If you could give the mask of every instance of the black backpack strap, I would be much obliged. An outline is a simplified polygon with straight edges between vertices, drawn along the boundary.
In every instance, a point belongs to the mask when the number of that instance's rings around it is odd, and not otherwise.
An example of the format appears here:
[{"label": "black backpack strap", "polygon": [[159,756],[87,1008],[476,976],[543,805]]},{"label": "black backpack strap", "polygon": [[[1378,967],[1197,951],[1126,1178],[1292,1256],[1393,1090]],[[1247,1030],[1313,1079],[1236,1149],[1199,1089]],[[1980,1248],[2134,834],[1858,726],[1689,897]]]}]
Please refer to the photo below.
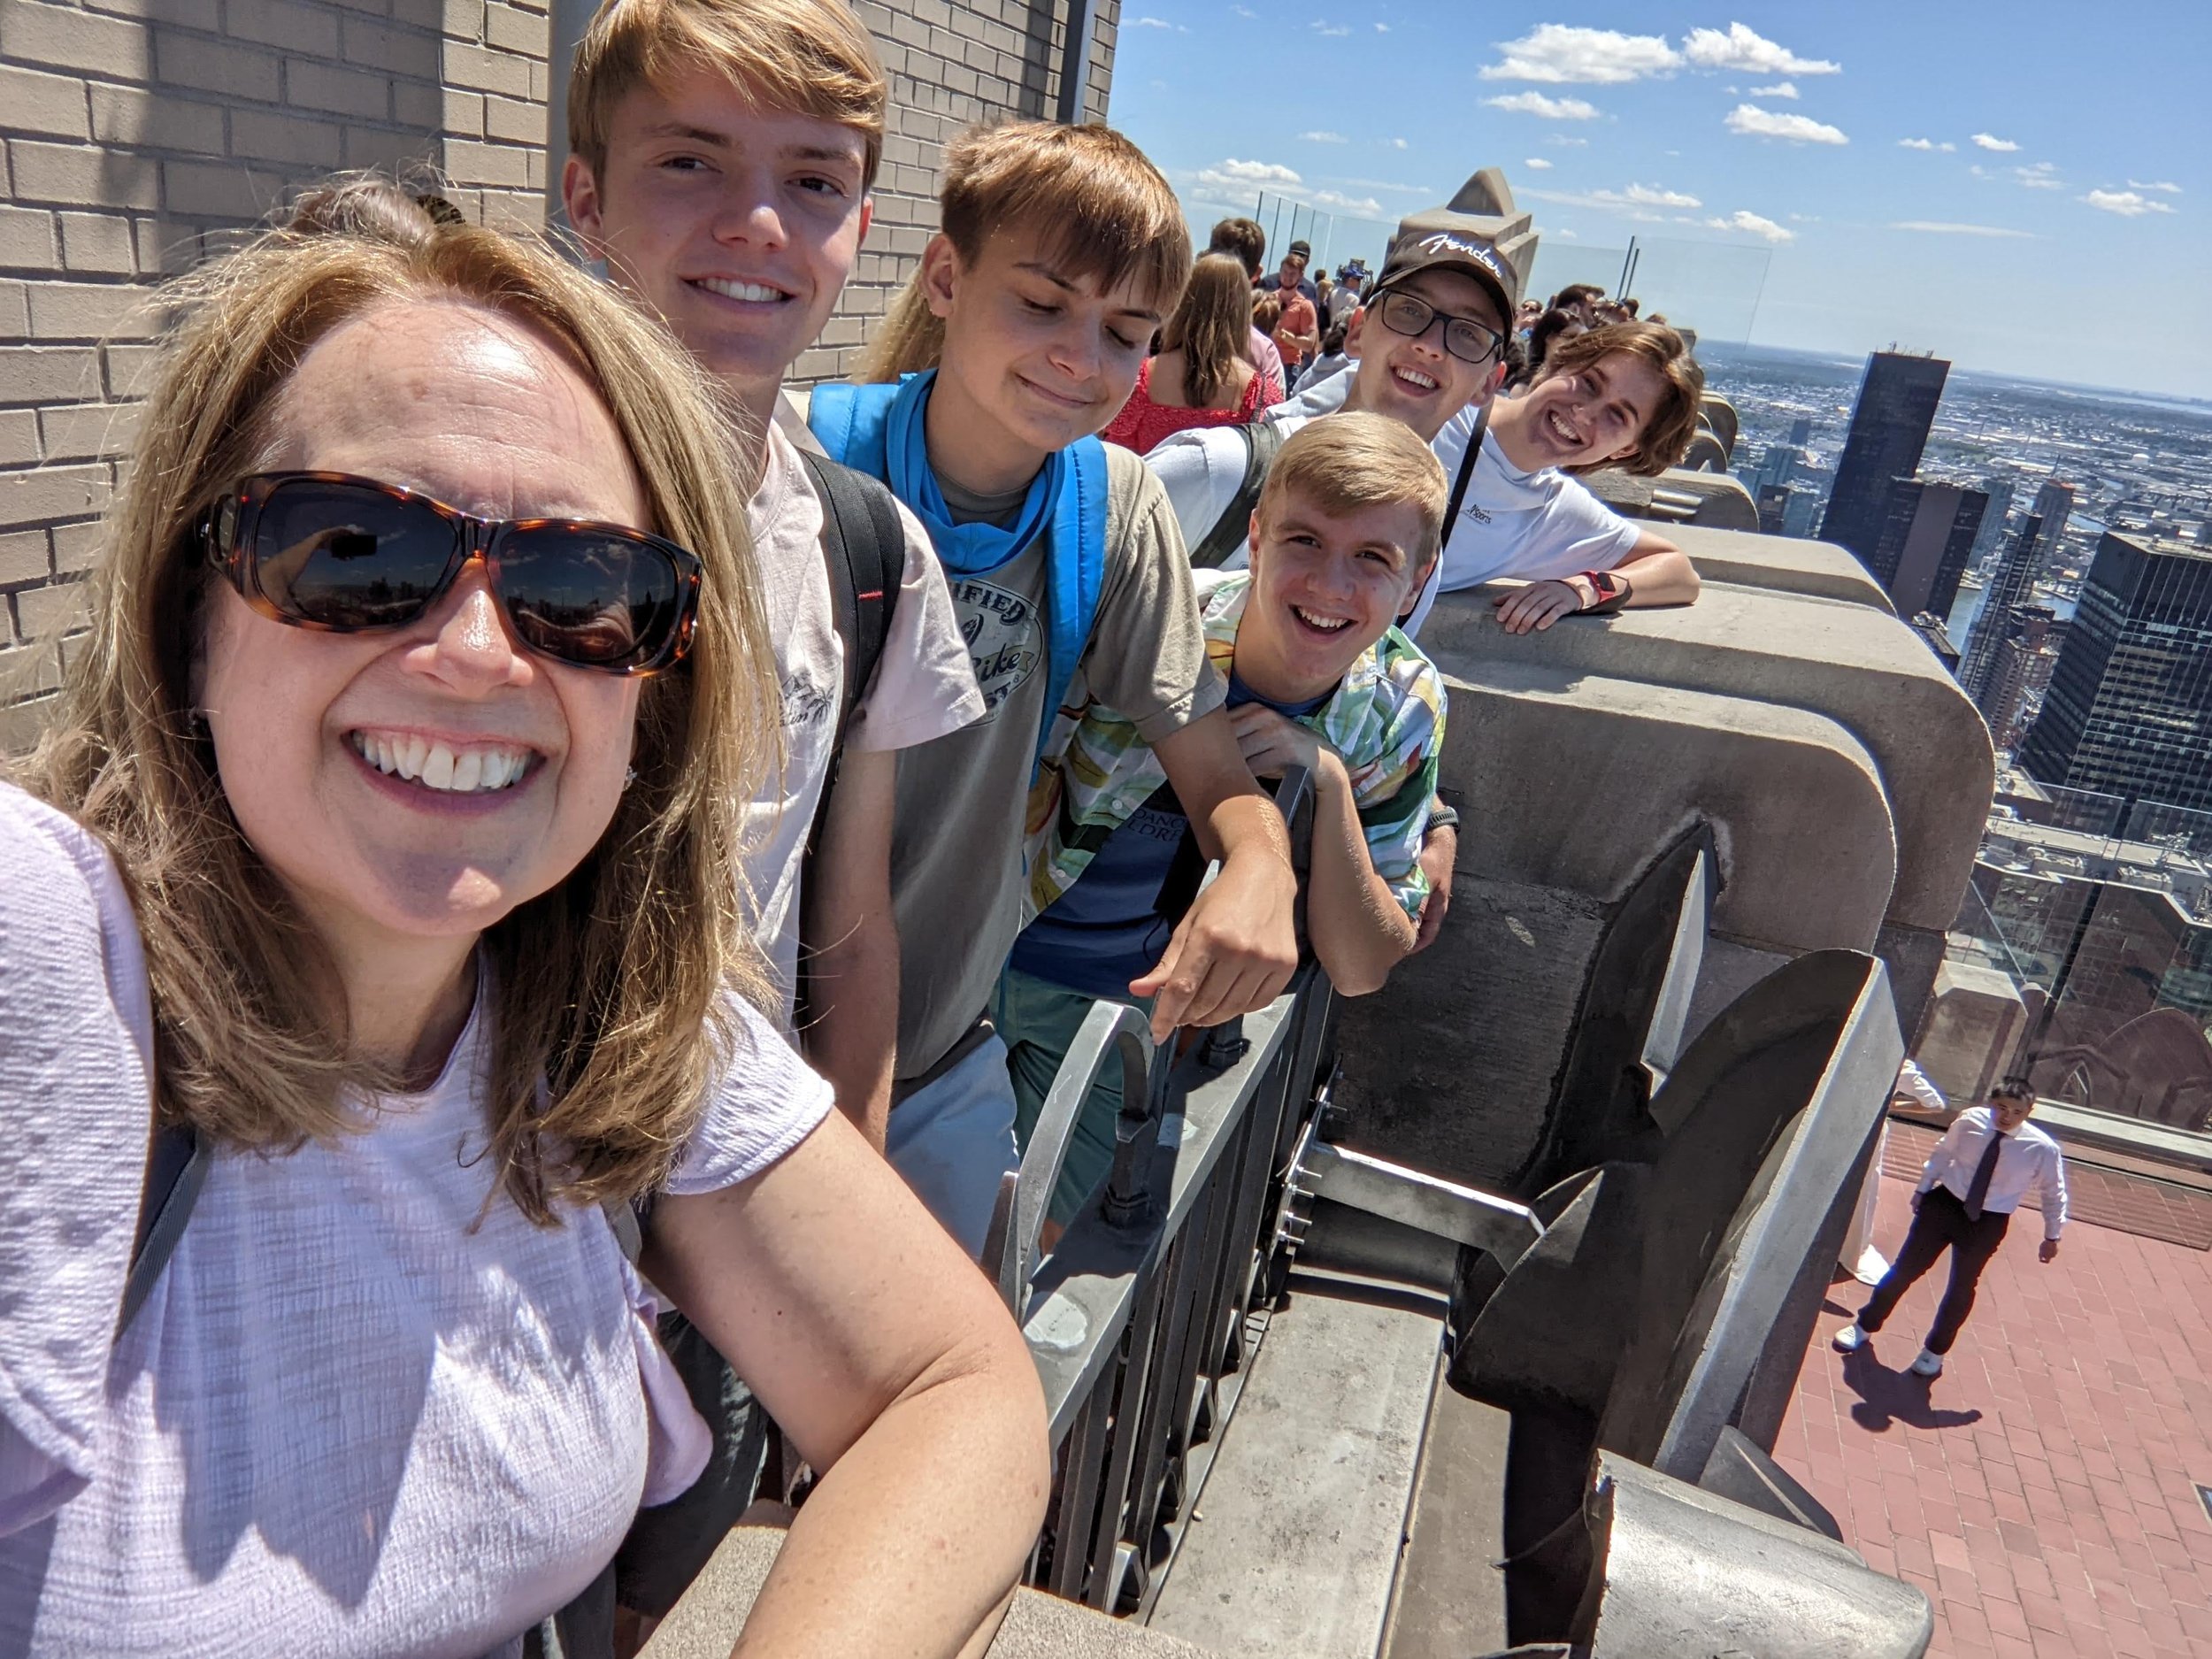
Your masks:
[{"label": "black backpack strap", "polygon": [[1231,428],[1242,435],[1248,449],[1245,471],[1236,493],[1217,519],[1189,555],[1194,568],[1219,568],[1244,545],[1248,538],[1250,517],[1263,489],[1267,474],[1286,436],[1279,424],[1272,421],[1265,421]]},{"label": "black backpack strap", "polygon": [[1450,495],[1440,542],[1439,554],[1448,545],[1486,435],[1491,407],[1486,402],[1479,411],[1462,458]]},{"label": "black backpack strap", "polygon": [[127,1329],[168,1264],[204,1183],[211,1157],[210,1148],[189,1125],[159,1124],[151,1136],[141,1204],[130,1264],[116,1327],[118,1339]]},{"label": "black backpack strap", "polygon": [[836,627],[845,648],[845,667],[838,719],[824,800],[833,787],[847,727],[859,699],[872,681],[889,633],[904,566],[905,536],[893,495],[880,480],[808,450],[799,451],[824,509],[822,541]]}]

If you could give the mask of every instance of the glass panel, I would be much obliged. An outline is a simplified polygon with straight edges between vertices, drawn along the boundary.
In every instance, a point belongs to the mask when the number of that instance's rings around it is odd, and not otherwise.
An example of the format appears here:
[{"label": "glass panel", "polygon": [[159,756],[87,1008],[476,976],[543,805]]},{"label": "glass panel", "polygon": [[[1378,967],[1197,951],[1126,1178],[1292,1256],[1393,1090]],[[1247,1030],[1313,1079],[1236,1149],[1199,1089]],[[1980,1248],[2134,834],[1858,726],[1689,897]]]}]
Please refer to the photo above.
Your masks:
[{"label": "glass panel", "polygon": [[2194,1132],[2212,1132],[2212,813],[2028,784],[2013,773],[2001,790],[1948,943],[1948,956],[2001,973],[2019,990],[2029,1010],[2025,1039],[2013,1069],[2024,1070],[2044,1098]]}]

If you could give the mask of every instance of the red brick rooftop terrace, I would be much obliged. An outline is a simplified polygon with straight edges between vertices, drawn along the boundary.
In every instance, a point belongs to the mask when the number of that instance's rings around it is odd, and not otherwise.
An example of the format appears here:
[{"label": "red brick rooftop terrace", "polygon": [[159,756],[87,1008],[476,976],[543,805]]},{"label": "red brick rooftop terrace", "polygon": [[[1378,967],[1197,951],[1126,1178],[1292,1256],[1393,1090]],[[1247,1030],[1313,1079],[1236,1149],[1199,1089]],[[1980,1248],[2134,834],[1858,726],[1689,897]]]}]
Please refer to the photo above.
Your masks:
[{"label": "red brick rooftop terrace", "polygon": [[[1976,1311],[1932,1386],[1905,1372],[1932,1317],[1948,1258],[1918,1285],[1869,1348],[1847,1358],[1826,1344],[1868,1293],[1847,1279],[1832,1285],[1775,1454],[1834,1514],[1848,1542],[1873,1565],[1917,1584],[1935,1606],[1933,1655],[1964,1659],[2204,1659],[2212,1654],[2212,1517],[2197,1486],[2212,1486],[2212,1195],[2111,1176],[2072,1162],[2077,1211],[2055,1263],[2037,1263],[2039,1218],[2023,1211],[1982,1281]],[[1893,1257],[1907,1229],[1909,1191],[1932,1133],[1893,1121],[1875,1242]]]}]

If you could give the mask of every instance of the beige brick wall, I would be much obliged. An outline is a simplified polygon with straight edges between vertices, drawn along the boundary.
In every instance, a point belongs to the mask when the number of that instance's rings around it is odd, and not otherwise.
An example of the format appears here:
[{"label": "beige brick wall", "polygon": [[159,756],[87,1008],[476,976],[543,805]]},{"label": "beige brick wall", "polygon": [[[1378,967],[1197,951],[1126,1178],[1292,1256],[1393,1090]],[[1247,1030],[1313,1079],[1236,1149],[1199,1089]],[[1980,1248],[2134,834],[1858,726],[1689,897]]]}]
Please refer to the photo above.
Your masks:
[{"label": "beige brick wall", "polygon": [[[25,741],[83,612],[78,580],[90,566],[151,351],[148,288],[258,221],[302,182],[339,168],[437,166],[463,211],[486,223],[536,226],[542,219],[549,20],[543,0],[0,0],[0,749]],[[943,141],[973,121],[1052,112],[1068,0],[857,0],[892,73],[894,104],[873,233],[840,311],[798,371],[807,380],[845,373],[934,225],[933,184]],[[1104,119],[1119,0],[1099,0],[1088,113]]]}]

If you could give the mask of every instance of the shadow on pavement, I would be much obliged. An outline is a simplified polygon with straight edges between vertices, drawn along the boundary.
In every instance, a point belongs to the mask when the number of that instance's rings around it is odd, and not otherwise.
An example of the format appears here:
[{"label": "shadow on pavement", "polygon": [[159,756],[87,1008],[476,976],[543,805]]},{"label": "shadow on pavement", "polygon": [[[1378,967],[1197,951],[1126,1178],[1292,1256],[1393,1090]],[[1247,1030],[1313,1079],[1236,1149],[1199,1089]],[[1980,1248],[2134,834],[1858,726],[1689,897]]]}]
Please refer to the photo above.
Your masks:
[{"label": "shadow on pavement", "polygon": [[1932,1380],[1885,1367],[1873,1356],[1870,1343],[1842,1357],[1842,1375],[1847,1385],[1860,1396],[1860,1402],[1851,1407],[1849,1415],[1856,1425],[1873,1432],[1886,1432],[1895,1420],[1915,1428],[1939,1429],[1966,1426],[1982,1419],[1980,1409],[1950,1410],[1935,1409],[1931,1403]]}]

